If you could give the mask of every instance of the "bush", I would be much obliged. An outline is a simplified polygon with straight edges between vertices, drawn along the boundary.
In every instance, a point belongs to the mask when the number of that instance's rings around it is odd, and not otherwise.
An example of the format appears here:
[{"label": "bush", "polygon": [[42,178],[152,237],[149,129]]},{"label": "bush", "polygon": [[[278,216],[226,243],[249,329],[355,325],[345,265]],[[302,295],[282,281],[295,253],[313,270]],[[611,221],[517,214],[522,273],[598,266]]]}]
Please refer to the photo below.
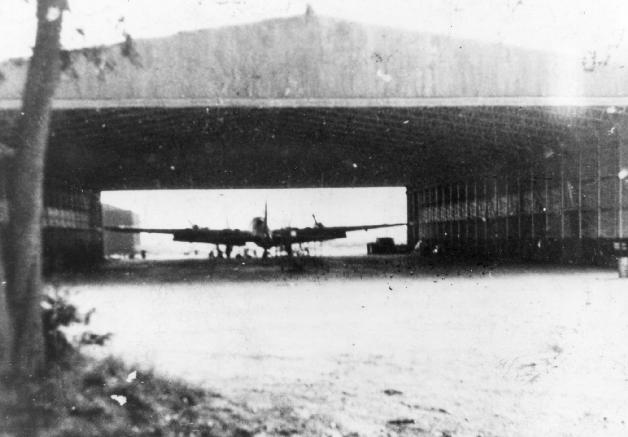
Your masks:
[{"label": "bush", "polygon": [[42,316],[46,357],[47,361],[52,364],[65,362],[70,355],[83,345],[103,345],[111,338],[111,333],[101,334],[97,334],[89,331],[83,332],[76,343],[72,345],[63,329],[75,324],[89,325],[90,319],[94,312],[94,308],[85,314],[81,314],[76,307],[69,302],[66,297],[67,293],[54,288],[52,293],[46,294],[42,302]]}]

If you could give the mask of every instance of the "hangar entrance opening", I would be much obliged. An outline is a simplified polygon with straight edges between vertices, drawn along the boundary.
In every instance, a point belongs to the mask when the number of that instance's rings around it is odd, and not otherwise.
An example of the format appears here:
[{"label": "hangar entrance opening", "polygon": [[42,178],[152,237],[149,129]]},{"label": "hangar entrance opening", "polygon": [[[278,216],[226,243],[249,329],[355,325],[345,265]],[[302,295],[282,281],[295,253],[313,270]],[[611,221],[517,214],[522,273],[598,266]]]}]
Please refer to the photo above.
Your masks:
[{"label": "hangar entrance opening", "polygon": [[[61,111],[53,122],[47,188],[61,186],[60,191],[94,192],[129,189],[223,189],[230,194],[256,187],[277,188],[277,193],[306,192],[313,187],[363,187],[369,194],[368,187],[406,186],[407,202],[398,201],[399,211],[406,211],[405,219],[390,221],[410,223],[406,243],[411,247],[437,248],[439,253],[585,263],[612,263],[616,245],[626,244],[627,227],[628,121],[626,107],[586,106],[447,105],[443,102],[437,106],[395,107],[217,108],[128,108],[121,114],[115,110]],[[264,201],[269,200],[270,227],[313,225],[312,212],[325,224],[355,224],[323,213],[318,205],[298,203],[300,212],[279,220],[278,210],[297,203],[298,195],[274,201],[262,194],[253,200],[241,200],[253,210],[232,212],[218,202],[192,202],[192,209],[164,199],[152,201],[173,210],[203,212],[197,217],[187,213],[176,223],[139,224],[143,226],[187,228],[195,224],[220,229],[248,229],[252,218],[262,216]],[[344,218],[375,218],[363,216],[364,211],[385,210],[367,194],[356,194],[354,198],[366,198],[364,205],[342,202]],[[155,212],[145,217],[167,217],[167,212]],[[219,212],[214,222],[208,220],[213,211]],[[173,121],[187,129],[171,129]],[[91,129],[74,131],[85,124]],[[71,241],[64,233],[59,241]],[[94,227],[94,239],[100,238]]]},{"label": "hangar entrance opening", "polygon": [[[108,226],[120,225],[147,228],[168,229],[189,228],[195,225],[212,229],[231,229],[250,230],[253,218],[263,216],[266,204],[268,213],[268,224],[271,230],[287,227],[305,228],[314,226],[314,219],[326,226],[347,226],[406,222],[406,187],[368,187],[364,188],[237,189],[211,190],[159,190],[105,191],[100,194],[103,207],[103,225]],[[214,244],[181,242],[173,241],[171,234],[121,234],[105,232],[104,239],[105,255],[109,257],[128,257],[130,253],[141,254],[144,250],[147,259],[167,259],[206,258],[217,249]],[[321,256],[343,256],[366,255],[368,243],[380,237],[392,237],[397,244],[405,244],[407,231],[405,226],[364,231],[349,232],[346,238],[302,245],[303,253]],[[261,256],[262,249],[251,243],[241,247],[233,247],[233,257],[245,251],[252,256]]]}]

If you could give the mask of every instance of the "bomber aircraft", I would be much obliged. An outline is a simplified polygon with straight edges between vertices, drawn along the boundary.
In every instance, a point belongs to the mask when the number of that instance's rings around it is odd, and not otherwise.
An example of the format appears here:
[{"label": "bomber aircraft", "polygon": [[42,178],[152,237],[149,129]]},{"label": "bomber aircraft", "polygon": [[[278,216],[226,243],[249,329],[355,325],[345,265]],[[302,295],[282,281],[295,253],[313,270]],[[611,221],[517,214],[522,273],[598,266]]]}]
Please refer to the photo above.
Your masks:
[{"label": "bomber aircraft", "polygon": [[107,226],[103,228],[107,231],[129,233],[146,233],[173,234],[173,241],[215,244],[219,250],[220,245],[225,245],[225,253],[228,259],[234,246],[242,246],[250,242],[264,249],[263,258],[268,257],[268,248],[278,247],[286,251],[287,255],[292,257],[292,245],[310,242],[319,242],[346,237],[346,232],[407,225],[404,223],[327,227],[317,221],[313,214],[314,226],[304,228],[286,227],[270,231],[268,224],[268,211],[266,206],[263,217],[255,217],[252,221],[250,230],[228,229],[212,229],[196,226],[188,228],[163,229],[155,228],[140,228],[121,226]]}]

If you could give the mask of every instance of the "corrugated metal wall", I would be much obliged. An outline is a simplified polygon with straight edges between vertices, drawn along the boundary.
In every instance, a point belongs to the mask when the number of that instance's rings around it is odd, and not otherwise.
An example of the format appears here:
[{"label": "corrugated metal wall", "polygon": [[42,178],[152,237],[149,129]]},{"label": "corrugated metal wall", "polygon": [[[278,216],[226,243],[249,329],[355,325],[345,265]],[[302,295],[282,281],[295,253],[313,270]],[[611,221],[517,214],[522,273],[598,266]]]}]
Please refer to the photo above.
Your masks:
[{"label": "corrugated metal wall", "polygon": [[[100,196],[99,192],[82,190],[68,186],[52,188],[46,187],[44,198],[44,210],[42,216],[43,232],[42,230],[43,246],[44,270],[49,272],[55,270],[66,269],[87,269],[99,263],[103,258],[102,226]],[[6,232],[6,228],[9,218],[9,210],[6,198],[6,181],[4,177],[0,177],[0,237]],[[7,163],[0,161],[0,176],[5,176]]]},{"label": "corrugated metal wall", "polygon": [[408,187],[408,219],[412,224],[408,229],[408,242],[415,246],[420,240],[423,250],[469,254],[580,262],[605,263],[612,259],[612,241],[628,236],[628,203],[625,179],[621,181],[618,175],[626,158],[624,134],[626,122],[610,124],[599,124],[593,129],[578,128],[574,130],[568,142],[556,144],[543,150],[541,154],[523,159],[519,165],[504,174],[498,174],[438,184],[425,184]]},{"label": "corrugated metal wall", "polygon": [[61,187],[51,188],[47,187],[44,200],[43,230],[44,265],[46,271],[57,270],[67,270],[86,269],[98,264],[103,258],[102,222],[100,196],[98,192],[83,190],[73,187]]}]

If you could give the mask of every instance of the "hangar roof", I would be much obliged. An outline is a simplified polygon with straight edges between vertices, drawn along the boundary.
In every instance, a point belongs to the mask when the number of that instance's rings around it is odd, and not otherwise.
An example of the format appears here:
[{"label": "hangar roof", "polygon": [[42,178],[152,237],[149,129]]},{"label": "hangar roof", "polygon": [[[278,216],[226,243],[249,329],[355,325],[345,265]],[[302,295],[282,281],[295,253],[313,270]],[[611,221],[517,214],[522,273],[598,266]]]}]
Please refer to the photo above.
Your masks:
[{"label": "hangar roof", "polygon": [[[542,51],[348,22],[315,15],[306,15],[243,25],[181,33],[168,37],[135,41],[132,45],[125,43],[110,47],[84,49],[67,53],[66,72],[56,95],[57,104],[62,108],[140,106],[289,106],[326,106],[330,104],[347,106],[372,105],[375,99],[388,99],[394,104],[415,106],[418,100],[451,98],[468,99],[476,106],[481,99],[512,98],[588,98],[619,97],[628,95],[628,72],[620,65],[585,65],[580,59]],[[5,108],[20,100],[27,63],[18,59],[1,64],[0,102]]]},{"label": "hangar roof", "polygon": [[[130,61],[120,53],[130,48],[123,45],[75,52],[56,97],[56,109],[53,117],[47,174],[50,179],[96,189],[348,186],[402,185],[507,172],[523,160],[532,160],[547,147],[559,147],[588,125],[608,122],[608,104],[624,106],[623,91],[628,81],[613,68],[584,71],[581,63],[550,53],[348,23],[322,17],[305,16],[221,29],[183,33],[167,38],[137,41]],[[11,145],[11,125],[19,113],[19,96],[26,64],[15,60],[0,66],[5,79],[0,85],[0,141]]]}]

